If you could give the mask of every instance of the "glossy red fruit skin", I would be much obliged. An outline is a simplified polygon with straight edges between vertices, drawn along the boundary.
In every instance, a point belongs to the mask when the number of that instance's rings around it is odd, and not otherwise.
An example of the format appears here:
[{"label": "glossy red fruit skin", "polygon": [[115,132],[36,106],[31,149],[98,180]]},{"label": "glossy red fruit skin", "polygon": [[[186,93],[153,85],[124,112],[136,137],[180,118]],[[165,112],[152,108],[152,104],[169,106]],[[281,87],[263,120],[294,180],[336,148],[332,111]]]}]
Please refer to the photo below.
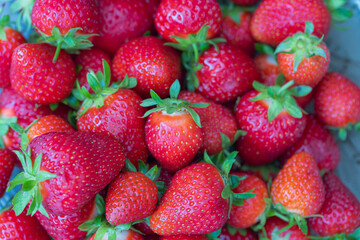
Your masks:
[{"label": "glossy red fruit skin", "polygon": [[331,17],[329,12],[323,1],[315,0],[263,0],[254,13],[251,24],[251,32],[256,41],[268,44],[275,47],[288,37],[300,31],[303,32],[305,28],[305,21],[311,21],[314,25],[314,35],[320,38],[324,35],[326,36],[330,28]]},{"label": "glossy red fruit skin", "polygon": [[221,133],[222,133],[229,137],[230,140],[233,140],[235,134],[238,128],[237,123],[235,117],[230,110],[220,104],[214,102],[204,97],[200,94],[189,91],[181,91],[178,98],[186,100],[193,103],[209,103],[209,106],[205,108],[193,108],[199,114],[201,122],[202,128],[201,128],[203,135],[204,140],[201,149],[202,153],[205,149],[209,155],[213,155],[218,153],[223,150],[222,145]]},{"label": "glossy red fruit skin", "polygon": [[233,235],[230,234],[226,226],[224,226],[221,231],[220,235],[218,237],[219,239],[224,240],[258,240],[258,236],[254,231],[250,229],[246,229],[246,235],[242,235],[241,233],[237,232]]},{"label": "glossy red fruit skin", "polygon": [[256,56],[255,56],[254,60],[256,67],[261,75],[261,82],[267,86],[271,86],[275,85],[277,76],[281,73],[281,70],[274,56],[272,56],[268,55],[263,53]]},{"label": "glossy red fruit skin", "polygon": [[[30,102],[26,100],[18,94],[13,89],[9,88],[4,88],[0,94],[0,117],[17,117],[17,122],[21,127],[25,128],[35,120],[41,117],[51,114],[50,108],[46,106],[38,106],[34,103]],[[4,143],[5,147],[11,150],[20,150],[20,144],[21,140],[18,133],[13,130],[10,127],[8,132],[3,138]]]},{"label": "glossy red fruit skin", "polygon": [[172,236],[162,236],[161,235],[160,240],[206,240],[208,239],[206,235],[174,235]]},{"label": "glossy red fruit skin", "polygon": [[244,199],[244,205],[238,206],[233,205],[231,209],[230,216],[227,223],[236,228],[248,228],[250,227],[259,221],[261,216],[264,212],[266,208],[265,198],[269,198],[267,187],[264,181],[255,175],[250,174],[245,172],[234,172],[230,174],[232,174],[240,177],[247,176],[247,178],[241,181],[239,185],[236,188],[232,189],[235,193],[241,193],[251,191],[257,195],[250,199]]},{"label": "glossy red fruit skin", "polygon": [[256,91],[250,91],[242,97],[236,107],[236,117],[241,130],[247,131],[246,135],[240,138],[237,145],[237,149],[242,160],[247,164],[254,166],[260,166],[271,162],[277,158],[296,142],[301,138],[306,126],[306,117],[304,116],[299,119],[293,117],[283,110],[272,122],[268,123],[268,104],[264,101],[259,101],[251,102],[250,99],[254,98],[260,92]]},{"label": "glossy red fruit skin", "polygon": [[[81,69],[77,74],[76,76],[79,83],[81,87],[84,86],[90,93],[94,93],[90,86],[87,80],[87,73],[88,75],[90,69],[94,71],[96,73],[100,71],[103,73],[103,65],[102,61],[105,60],[111,67],[111,60],[107,53],[101,50],[96,48],[93,48],[89,50],[82,50],[79,55],[77,55],[75,59],[75,63],[77,68],[81,67]],[[112,76],[111,81],[112,83],[114,79]]]},{"label": "glossy red fruit skin", "polygon": [[150,152],[164,169],[170,172],[175,172],[189,165],[200,149],[203,142],[202,133],[201,129],[196,124],[189,113],[186,111],[177,112],[173,114],[168,114],[159,111],[153,113],[149,116],[145,125],[145,134],[146,144]]},{"label": "glossy red fruit skin", "polygon": [[320,236],[330,236],[342,233],[350,234],[356,230],[360,225],[360,202],[356,197],[344,184],[338,176],[331,172],[327,172],[323,177],[326,195],[325,196],[325,201],[321,209],[318,214],[322,215],[324,218],[310,218],[309,221],[310,227]]},{"label": "glossy red fruit skin", "polygon": [[28,216],[25,212],[21,213],[18,217],[12,209],[8,209],[1,213],[0,214],[0,239],[3,240],[50,240],[50,239],[46,232],[35,217]]},{"label": "glossy red fruit skin", "polygon": [[327,170],[332,171],[336,169],[339,163],[340,159],[340,152],[339,147],[335,139],[329,130],[324,127],[316,118],[314,115],[309,115],[307,118],[307,124],[304,133],[301,138],[284,153],[281,157],[281,162],[285,163],[287,159],[296,153],[303,151],[310,153],[314,158],[317,163],[319,170]]},{"label": "glossy red fruit skin", "polygon": [[204,24],[211,26],[206,34],[208,39],[216,36],[219,31],[221,23],[221,10],[219,4],[214,0],[187,0],[189,1],[181,0],[163,0],[160,4],[155,19],[155,25],[158,32],[166,41],[177,42],[172,36],[184,38],[188,38],[188,35],[197,33]]},{"label": "glossy red fruit skin", "polygon": [[7,149],[0,149],[0,198],[3,196],[7,188],[7,185],[10,178],[15,165],[15,159],[12,153]]},{"label": "glossy red fruit skin", "polygon": [[220,196],[224,186],[224,182],[217,168],[208,163],[196,163],[177,172],[174,176],[169,187],[163,196],[158,207],[150,219],[150,226],[155,233],[161,235],[196,234],[204,234],[212,232],[224,225],[226,221],[229,208],[228,201]]},{"label": "glossy red fruit skin", "polygon": [[57,60],[54,64],[52,60],[54,56],[56,48],[50,45],[43,43],[37,44],[27,43],[19,46],[15,49],[12,58],[10,73],[11,87],[18,93],[27,100],[39,104],[48,104],[59,103],[69,95],[74,85],[75,79],[75,66],[69,54],[62,50],[61,51]]},{"label": "glossy red fruit skin", "polygon": [[345,127],[351,123],[355,124],[360,121],[360,88],[356,84],[340,73],[334,72],[328,72],[317,87],[314,99],[314,106],[316,115],[319,120],[326,125],[341,128]]},{"label": "glossy red fruit skin", "polygon": [[11,57],[13,52],[16,47],[26,42],[26,40],[21,33],[11,28],[4,28],[4,29],[6,36],[6,40],[1,40],[0,38],[0,88],[3,88],[10,87],[11,84],[10,79],[10,73]]},{"label": "glossy red fruit skin", "polygon": [[196,73],[199,83],[199,87],[195,90],[206,97],[216,102],[227,102],[235,99],[246,92],[252,89],[252,84],[254,80],[259,80],[261,76],[257,70],[254,61],[245,53],[239,48],[229,43],[218,44],[219,50],[218,52],[215,47],[211,47],[200,56],[199,60],[199,64],[203,64],[203,67]]},{"label": "glossy red fruit skin", "polygon": [[316,214],[318,213],[325,199],[325,192],[323,182],[320,175],[320,172],[313,157],[308,153],[303,151],[295,154],[289,159],[277,175],[272,183],[270,192],[274,205],[281,203],[287,211],[298,214],[303,217]]},{"label": "glossy red fruit skin", "polygon": [[[288,223],[277,217],[272,217],[268,219],[267,219],[266,223],[264,227],[266,232],[266,234],[269,240],[275,240],[280,238],[272,239],[272,235],[275,230],[278,231],[288,226]],[[294,225],[294,226],[287,230],[279,234],[278,237],[283,238],[289,236],[289,239],[294,240],[307,240],[309,239],[309,235],[304,235],[300,229],[297,225]]]},{"label": "glossy red fruit skin", "polygon": [[108,190],[106,201],[106,218],[111,225],[118,225],[128,223],[148,217],[153,213],[156,207],[158,198],[158,190],[156,184],[144,174],[139,172],[125,172],[119,174],[112,182]]},{"label": "glossy red fruit skin", "polygon": [[[126,230],[128,231],[123,231],[115,233],[117,234],[116,240],[144,240],[144,238],[141,234],[131,230]],[[100,240],[108,240],[108,236],[106,233],[105,236]],[[90,240],[95,240],[95,234],[89,239]]]},{"label": "glossy red fruit skin", "polygon": [[47,171],[56,175],[57,177],[40,183],[44,207],[50,214],[61,215],[66,215],[74,213],[83,207],[116,176],[117,176],[125,163],[125,157],[120,142],[111,137],[101,135],[94,133],[84,132],[79,132],[70,133],[47,133],[37,137],[30,142],[32,153],[31,159],[35,159],[42,152],[43,156],[40,168],[41,171]]},{"label": "glossy red fruit skin", "polygon": [[152,13],[144,0],[139,0],[135,1],[131,0],[99,0],[100,18],[100,36],[95,39],[95,46],[106,52],[112,57],[124,42],[128,40],[141,36],[146,32],[152,29],[153,22]]},{"label": "glossy red fruit skin", "polygon": [[91,202],[87,204],[82,208],[76,212],[68,215],[57,215],[49,214],[49,218],[39,212],[38,211],[35,215],[40,223],[49,235],[56,240],[64,240],[62,239],[71,240],[76,240],[85,239],[87,232],[79,230],[78,227],[85,222],[92,219],[96,216],[97,212],[95,201],[91,201]]},{"label": "glossy red fruit skin", "polygon": [[150,98],[150,90],[155,91],[161,98],[165,98],[169,96],[169,91],[170,87],[174,81],[181,78],[181,60],[177,51],[170,47],[164,45],[165,41],[152,36],[135,38],[122,45],[115,55],[113,62],[113,74],[117,80],[122,80],[127,75],[130,77],[135,77],[137,80],[137,84],[134,89],[142,98]]},{"label": "glossy red fruit skin", "polygon": [[133,91],[128,89],[119,89],[117,92],[105,98],[104,104],[101,108],[92,107],[83,115],[77,120],[77,127],[79,131],[95,132],[113,137],[120,141],[124,148],[124,152],[127,159],[137,166],[138,160],[146,162],[148,151],[146,147],[144,127],[145,125],[145,121],[142,117],[145,112],[145,108],[141,107],[140,104],[143,99]]},{"label": "glossy red fruit skin", "polygon": [[239,47],[246,52],[249,56],[253,56],[255,52],[255,41],[250,31],[250,25],[252,16],[252,12],[245,12],[239,11],[239,15],[240,23],[238,24],[229,16],[224,15],[220,31],[220,36],[224,38],[229,42]]}]

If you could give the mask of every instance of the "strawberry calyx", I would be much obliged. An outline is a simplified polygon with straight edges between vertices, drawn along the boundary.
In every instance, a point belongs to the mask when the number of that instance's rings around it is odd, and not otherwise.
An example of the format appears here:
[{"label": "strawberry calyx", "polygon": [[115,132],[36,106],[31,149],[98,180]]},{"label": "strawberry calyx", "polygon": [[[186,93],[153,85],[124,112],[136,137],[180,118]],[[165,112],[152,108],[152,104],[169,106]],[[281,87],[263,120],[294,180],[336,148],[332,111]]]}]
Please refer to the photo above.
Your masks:
[{"label": "strawberry calyx", "polygon": [[7,39],[5,31],[5,27],[9,25],[10,21],[10,17],[9,15],[5,15],[1,17],[0,22],[0,40],[2,40],[6,41]]},{"label": "strawberry calyx", "polygon": [[267,182],[272,179],[273,176],[271,175],[276,175],[280,170],[280,168],[275,165],[274,162],[272,163],[260,166],[252,166],[244,164],[241,168],[242,171],[250,171],[260,175],[262,179],[266,182]]},{"label": "strawberry calyx", "polygon": [[150,90],[151,98],[143,100],[140,106],[145,107],[157,106],[152,109],[147,111],[142,117],[144,118],[148,116],[153,112],[162,111],[168,114],[173,114],[177,112],[187,111],[192,117],[195,123],[201,128],[201,124],[199,115],[191,108],[205,108],[210,105],[207,103],[192,103],[186,100],[178,99],[178,96],[180,92],[181,88],[180,84],[177,79],[170,88],[170,98],[162,99],[152,90]]},{"label": "strawberry calyx", "polygon": [[25,31],[29,31],[30,30],[32,25],[31,14],[32,10],[35,0],[16,0],[11,4],[10,9],[11,13],[15,13],[19,12],[19,14],[17,14],[17,19],[16,21],[17,29],[22,30],[24,25],[25,27],[26,25]]},{"label": "strawberry calyx", "polygon": [[353,16],[353,12],[349,9],[343,7],[347,2],[347,0],[324,0],[324,2],[328,9],[331,15],[332,21],[335,22],[343,22],[349,19]]},{"label": "strawberry calyx", "polygon": [[266,44],[259,43],[255,43],[255,48],[259,53],[266,54],[270,56],[273,56],[276,62],[277,62],[275,56],[276,56],[275,54],[275,50],[270,46]]},{"label": "strawberry calyx", "polygon": [[[279,227],[275,227],[271,233],[271,239],[274,240],[291,240],[290,237],[291,237],[291,233],[286,234],[284,237],[280,237],[279,235],[281,232],[280,233],[280,229],[277,228]],[[259,234],[259,240],[269,240],[269,238],[267,237],[265,229],[263,229],[262,234]]]},{"label": "strawberry calyx", "polygon": [[[233,236],[238,233],[243,236],[246,236],[247,234],[247,230],[245,229],[236,228],[228,224],[227,224],[223,227],[226,227],[230,235]],[[222,240],[219,237],[221,233],[222,228],[220,228],[220,229],[214,232],[207,234],[206,234],[209,240]]]},{"label": "strawberry calyx", "polygon": [[130,77],[126,76],[122,82],[115,82],[110,86],[111,73],[110,68],[108,63],[104,59],[102,60],[104,73],[100,71],[96,73],[90,69],[87,75],[87,80],[91,88],[95,92],[91,95],[88,90],[84,86],[80,87],[79,81],[76,81],[76,89],[73,90],[72,93],[76,99],[83,102],[77,117],[78,118],[85,114],[94,104],[98,109],[104,105],[104,101],[106,97],[116,92],[121,88],[131,88],[135,87],[137,83],[135,78]]},{"label": "strawberry calyx", "polygon": [[298,67],[303,60],[303,59],[308,58],[315,56],[321,56],[327,59],[326,53],[323,49],[318,46],[323,41],[324,35],[319,39],[318,37],[312,34],[314,30],[314,26],[312,22],[306,21],[305,26],[305,30],[303,34],[303,32],[299,32],[287,38],[277,46],[276,51],[275,49],[275,54],[282,53],[294,54],[294,73],[297,72]]},{"label": "strawberry calyx", "polygon": [[5,148],[5,146],[4,142],[3,137],[8,133],[10,125],[17,122],[17,117],[11,117],[1,116],[0,119],[0,148]]},{"label": "strawberry calyx", "polygon": [[250,101],[265,101],[268,105],[268,121],[270,122],[276,118],[282,111],[285,111],[295,118],[302,118],[303,113],[307,113],[303,109],[299,107],[294,97],[301,97],[305,96],[311,92],[312,88],[304,85],[292,87],[294,83],[293,80],[286,83],[283,74],[280,74],[276,80],[276,84],[273,86],[267,86],[254,80],[253,85],[254,89],[260,92],[257,96],[251,99]]},{"label": "strawberry calyx", "polygon": [[26,153],[27,147],[29,143],[30,142],[28,137],[28,133],[30,129],[34,124],[38,122],[39,119],[37,119],[35,120],[25,128],[23,128],[18,124],[15,122],[10,123],[10,126],[12,129],[20,134],[21,144],[20,142],[21,149],[24,153],[25,151]]}]

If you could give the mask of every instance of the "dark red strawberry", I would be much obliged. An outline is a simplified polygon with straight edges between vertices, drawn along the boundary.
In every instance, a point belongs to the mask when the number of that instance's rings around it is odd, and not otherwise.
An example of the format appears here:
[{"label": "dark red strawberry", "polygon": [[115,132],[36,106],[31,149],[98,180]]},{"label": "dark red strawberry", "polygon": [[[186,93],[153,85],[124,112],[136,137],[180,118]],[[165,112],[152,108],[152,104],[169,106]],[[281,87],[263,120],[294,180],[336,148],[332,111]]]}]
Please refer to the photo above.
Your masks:
[{"label": "dark red strawberry", "polygon": [[314,158],[320,170],[329,170],[331,171],[336,169],[339,163],[340,159],[340,151],[337,143],[335,139],[328,129],[327,129],[312,115],[307,116],[307,124],[304,132],[302,136],[287,152],[282,155],[281,160],[285,164],[286,160],[296,153],[303,151],[310,153]]},{"label": "dark red strawberry", "polygon": [[137,84],[134,89],[138,94],[144,98],[150,97],[150,90],[154,91],[162,98],[169,96],[169,88],[175,80],[181,78],[181,62],[180,57],[176,50],[168,46],[164,46],[164,41],[155,37],[150,36],[148,37],[141,37],[130,41],[122,45],[115,55],[113,62],[113,72],[116,79],[124,79],[125,76],[134,77],[137,79]]},{"label": "dark red strawberry", "polygon": [[174,235],[172,236],[161,236],[159,240],[207,240],[209,239],[205,236],[207,235]]},{"label": "dark red strawberry", "polygon": [[155,22],[157,31],[162,37],[168,41],[177,42],[177,40],[173,37],[178,37],[188,39],[190,34],[195,34],[206,24],[210,27],[206,34],[206,38],[211,38],[217,35],[219,31],[221,23],[221,10],[219,4],[214,0],[190,0],[186,1],[168,0],[163,0],[161,2],[156,15]]},{"label": "dark red strawberry", "polygon": [[327,172],[323,177],[326,195],[325,196],[325,201],[321,209],[318,214],[323,216],[322,217],[310,218],[309,221],[310,227],[320,236],[324,236],[336,238],[336,236],[340,239],[347,239],[344,235],[353,233],[360,225],[360,202],[356,197],[333,172]]},{"label": "dark red strawberry", "polygon": [[50,104],[59,103],[69,95],[74,85],[75,79],[75,66],[70,55],[61,50],[56,63],[52,62],[52,58],[55,54],[56,48],[47,44],[29,44],[22,44],[15,49],[13,54],[10,72],[11,85],[14,90],[27,100],[39,104]]},{"label": "dark red strawberry", "polygon": [[239,5],[244,6],[249,6],[253,5],[257,2],[259,1],[257,0],[230,0],[233,2]]},{"label": "dark red strawberry", "polygon": [[[15,165],[15,159],[13,153],[11,152],[7,149],[0,148],[0,199],[4,194],[5,192],[13,170]],[[1,240],[1,236],[0,238]]]},{"label": "dark red strawberry", "polygon": [[100,36],[95,39],[95,46],[103,50],[112,56],[113,56],[123,43],[133,38],[141,36],[146,32],[151,30],[153,23],[152,5],[147,5],[146,0],[138,0],[134,2],[133,0],[99,0],[100,18]]},{"label": "dark red strawberry", "polygon": [[250,229],[237,229],[232,227],[228,225],[225,225],[221,230],[221,234],[217,237],[222,240],[258,240],[258,236],[254,231],[249,228]]},{"label": "dark red strawberry", "polygon": [[326,36],[330,28],[331,17],[329,12],[323,1],[315,0],[263,0],[257,8],[253,16],[251,24],[251,31],[256,41],[268,44],[275,47],[288,37],[300,31],[303,31],[305,27],[305,21],[311,21],[314,25],[314,35],[318,37]]},{"label": "dark red strawberry", "polygon": [[289,223],[277,217],[272,217],[268,219],[267,220],[265,226],[264,226],[266,237],[264,236],[264,232],[261,234],[260,239],[275,240],[283,239],[286,240],[306,240],[310,239],[308,234],[306,235],[301,231],[299,227],[295,225],[288,229],[284,231],[280,232],[283,228],[284,229],[288,224]]}]

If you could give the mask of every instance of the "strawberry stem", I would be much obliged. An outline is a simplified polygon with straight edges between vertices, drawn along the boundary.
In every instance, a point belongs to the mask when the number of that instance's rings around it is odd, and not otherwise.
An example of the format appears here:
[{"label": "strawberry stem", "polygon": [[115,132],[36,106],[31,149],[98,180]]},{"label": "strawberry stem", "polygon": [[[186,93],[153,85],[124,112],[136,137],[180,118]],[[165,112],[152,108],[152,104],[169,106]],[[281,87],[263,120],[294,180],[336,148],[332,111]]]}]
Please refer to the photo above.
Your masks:
[{"label": "strawberry stem", "polygon": [[60,40],[57,44],[56,51],[53,59],[53,63],[55,63],[56,62],[61,50],[61,47],[62,43]]}]

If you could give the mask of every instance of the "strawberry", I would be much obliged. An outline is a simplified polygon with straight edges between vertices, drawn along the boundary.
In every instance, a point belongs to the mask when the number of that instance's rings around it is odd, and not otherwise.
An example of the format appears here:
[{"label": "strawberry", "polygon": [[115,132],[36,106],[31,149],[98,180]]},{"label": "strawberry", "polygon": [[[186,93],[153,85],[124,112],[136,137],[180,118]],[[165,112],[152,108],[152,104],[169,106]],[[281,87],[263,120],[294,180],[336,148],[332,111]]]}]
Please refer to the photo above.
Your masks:
[{"label": "strawberry", "polygon": [[286,38],[304,29],[305,27],[305,21],[311,21],[314,25],[314,35],[318,37],[326,36],[330,28],[331,17],[329,12],[323,1],[315,0],[263,0],[257,8],[253,16],[251,24],[251,31],[255,40],[273,46],[277,46]]},{"label": "strawberry", "polygon": [[58,117],[54,115],[48,115],[41,118],[34,124],[30,127],[27,135],[30,141],[36,137],[49,132],[72,132],[76,131],[71,127],[72,126],[60,117]]},{"label": "strawberry", "polygon": [[145,131],[144,133],[145,120],[140,117],[146,112],[140,105],[142,98],[133,91],[125,88],[133,88],[136,84],[136,79],[126,77],[122,83],[118,82],[109,86],[111,78],[110,68],[107,62],[103,61],[103,72],[94,73],[92,70],[88,75],[88,82],[95,94],[91,94],[84,88],[78,87],[77,92],[74,92],[79,101],[83,101],[81,108],[77,116],[77,128],[81,131],[95,132],[114,137],[119,140],[124,147],[125,155],[133,164],[137,165],[138,160],[146,161],[148,154],[145,142]]},{"label": "strawberry", "polygon": [[318,213],[325,199],[325,194],[324,185],[321,178],[319,170],[313,157],[308,152],[300,152],[293,155],[286,163],[275,178],[271,186],[271,191],[270,191],[272,200],[275,206],[281,213],[285,213],[288,217],[290,222],[289,226],[293,225],[297,223],[304,234],[308,234],[308,230],[305,218]]},{"label": "strawberry", "polygon": [[205,236],[207,235],[175,235],[171,236],[162,236],[158,239],[161,240],[207,240],[209,239]]},{"label": "strawberry", "polygon": [[213,155],[218,153],[223,150],[222,142],[222,138],[226,136],[230,142],[235,142],[237,139],[237,129],[238,129],[236,120],[231,111],[226,108],[220,104],[214,102],[204,97],[200,94],[188,91],[181,91],[179,95],[179,99],[186,100],[192,103],[207,103],[210,105],[206,108],[192,108],[199,114],[202,128],[203,138],[203,144],[200,151],[206,150],[208,154]]},{"label": "strawberry", "polygon": [[4,15],[0,20],[0,88],[5,88],[11,86],[9,75],[10,77],[10,73],[11,57],[13,52],[16,47],[26,42],[26,40],[21,33],[12,28],[5,27],[10,21],[9,15]]},{"label": "strawberry", "polygon": [[113,56],[123,43],[130,39],[142,36],[147,31],[151,30],[153,23],[153,18],[152,5],[147,5],[147,0],[138,0],[134,2],[133,0],[99,0],[100,20],[100,32],[99,37],[96,38],[95,42],[95,46],[106,52],[110,55]]},{"label": "strawberry", "polygon": [[31,19],[38,33],[41,34],[45,41],[57,47],[56,52],[54,56],[53,61],[57,60],[60,49],[68,49],[71,51],[82,49],[87,49],[93,46],[89,39],[87,39],[99,33],[99,11],[95,0],[69,0],[65,1],[61,0],[54,0],[50,1],[46,0],[36,0],[34,3],[31,14]]},{"label": "strawberry", "polygon": [[294,80],[296,85],[306,85],[313,87],[317,85],[326,73],[330,63],[330,52],[326,45],[322,42],[322,38],[320,39],[312,34],[314,30],[314,25],[310,22],[306,22],[304,33],[299,32],[287,38],[277,46],[276,50],[278,63],[281,70],[287,80]]},{"label": "strawberry", "polygon": [[206,40],[215,36],[216,36],[219,31],[221,23],[221,10],[219,4],[214,0],[191,0],[187,1],[167,0],[162,0],[158,9],[155,20],[156,29],[161,36],[168,41],[177,42],[176,36],[177,37],[188,39],[190,34],[196,34],[206,23],[209,27],[209,29],[205,35]]},{"label": "strawberry", "polygon": [[318,235],[332,237],[335,239],[347,239],[345,235],[353,233],[360,225],[360,202],[356,197],[333,172],[327,172],[323,177],[326,195],[325,196],[325,201],[319,213],[323,218],[310,218],[309,221],[310,226]]},{"label": "strawberry", "polygon": [[145,134],[146,144],[150,152],[162,167],[167,171],[174,172],[179,170],[190,164],[201,147],[203,142],[200,119],[199,115],[191,107],[198,107],[203,108],[209,105],[206,103],[191,103],[185,100],[177,100],[180,90],[180,84],[177,79],[172,85],[170,89],[170,98],[162,100],[152,89],[151,94],[152,98],[144,100],[140,106],[147,107],[157,105],[157,107],[147,111],[143,117],[148,117],[145,126]]},{"label": "strawberry", "polygon": [[[144,238],[141,234],[136,232],[132,230],[127,230],[129,231],[121,231],[115,232],[115,236],[110,236],[108,235],[110,234],[106,233],[101,237],[97,238],[100,240],[144,240]],[[88,239],[90,240],[95,240],[95,235],[96,237],[95,233],[93,236]]]},{"label": "strawberry", "polygon": [[255,175],[243,172],[233,172],[232,174],[245,179],[241,181],[239,185],[232,190],[236,193],[239,193],[251,191],[257,195],[252,198],[244,200],[244,204],[241,206],[234,206],[232,207],[229,219],[227,222],[230,225],[236,228],[249,228],[260,220],[265,222],[266,215],[266,211],[268,206],[267,200],[265,200],[269,198],[267,187],[264,181],[256,176]]},{"label": "strawberry", "polygon": [[340,159],[340,151],[337,143],[330,131],[325,128],[312,114],[307,117],[307,124],[304,132],[301,138],[284,153],[281,158],[281,162],[285,163],[287,159],[294,155],[296,153],[303,151],[305,151],[311,154],[317,163],[320,170],[329,170],[331,171],[336,169],[339,163]]},{"label": "strawberry", "polygon": [[[220,233],[217,237],[217,239],[226,240],[258,240],[258,236],[254,231],[249,228],[250,229],[237,229],[229,225],[224,225],[222,228]],[[211,237],[209,237],[209,239],[214,239]]]},{"label": "strawberry", "polygon": [[122,45],[115,55],[113,63],[113,72],[116,79],[122,79],[126,76],[137,78],[137,84],[134,89],[138,94],[144,98],[150,97],[150,91],[151,89],[157,93],[161,97],[168,97],[170,87],[175,80],[181,78],[181,62],[180,57],[176,50],[164,45],[164,41],[155,37],[150,36],[146,37],[142,37],[134,39]]},{"label": "strawberry", "polygon": [[212,46],[199,57],[199,63],[202,68],[195,73],[197,80],[194,85],[197,92],[199,92],[210,99],[217,102],[227,102],[235,99],[252,88],[252,84],[254,80],[260,80],[260,75],[256,68],[252,59],[239,48],[229,43],[222,43],[217,46],[219,47]]},{"label": "strawberry", "polygon": [[39,104],[50,104],[59,103],[69,95],[74,85],[75,79],[75,66],[71,56],[61,50],[56,63],[52,62],[52,57],[56,51],[55,47],[43,43],[41,44],[33,44],[29,43],[18,46],[14,51],[12,58],[10,73],[11,86],[16,92],[27,100]]},{"label": "strawberry", "polygon": [[267,220],[265,225],[264,228],[266,236],[265,238],[264,233],[264,232],[261,234],[260,239],[273,240],[281,240],[279,239],[288,240],[308,240],[309,236],[301,231],[299,227],[295,225],[288,229],[284,230],[281,230],[288,226],[287,222],[277,217],[272,217]]},{"label": "strawberry", "polygon": [[156,165],[149,170],[142,161],[139,161],[139,172],[128,160],[126,163],[128,171],[120,173],[112,182],[109,187],[106,200],[106,218],[110,224],[115,225],[130,223],[150,216],[154,212],[158,199],[158,192],[157,185],[155,182],[160,173]]},{"label": "strawberry", "polygon": [[3,209],[0,214],[0,239],[3,240],[50,240],[50,238],[35,217],[28,216],[24,213],[19,214],[21,215],[16,216],[15,212],[11,209]]},{"label": "strawberry", "polygon": [[316,115],[319,120],[327,126],[339,129],[339,135],[340,139],[346,139],[346,129],[351,128],[354,123],[357,129],[360,127],[359,120],[360,122],[360,89],[356,84],[340,73],[334,72],[328,72],[325,76],[316,89],[314,105]]},{"label": "strawberry", "polygon": [[264,165],[273,161],[288,149],[293,144],[300,139],[304,131],[306,124],[306,118],[303,116],[302,111],[297,105],[295,99],[291,96],[304,96],[312,89],[304,86],[299,87],[289,88],[293,82],[289,82],[282,86],[284,79],[279,77],[277,85],[269,87],[254,81],[254,87],[257,91],[251,91],[247,93],[241,98],[236,107],[236,117],[241,130],[245,131],[248,133],[239,139],[237,146],[241,159],[247,164],[254,166]]},{"label": "strawberry", "polygon": [[[39,210],[43,215],[48,215],[47,210],[50,214],[59,215],[68,215],[78,211],[82,208],[119,173],[125,163],[125,159],[122,146],[119,142],[111,137],[100,135],[95,133],[83,132],[60,133],[52,132],[38,136],[30,142],[29,147],[31,150],[31,159],[29,151],[23,153],[16,151],[16,153],[22,163],[25,173],[20,173],[10,184],[8,191],[17,185],[23,184],[22,190],[13,198],[14,209],[17,214],[21,213],[28,202],[33,199],[28,212],[33,214]],[[35,164],[33,167],[31,161]]]},{"label": "strawberry", "polygon": [[257,0],[230,0],[233,2],[239,5],[244,6],[249,6],[253,5],[257,2],[259,1]]},{"label": "strawberry", "polygon": [[12,152],[7,149],[4,149],[0,148],[0,194],[0,198],[3,196],[6,190],[8,182],[9,181],[13,170],[15,165],[15,159],[12,153]]}]

